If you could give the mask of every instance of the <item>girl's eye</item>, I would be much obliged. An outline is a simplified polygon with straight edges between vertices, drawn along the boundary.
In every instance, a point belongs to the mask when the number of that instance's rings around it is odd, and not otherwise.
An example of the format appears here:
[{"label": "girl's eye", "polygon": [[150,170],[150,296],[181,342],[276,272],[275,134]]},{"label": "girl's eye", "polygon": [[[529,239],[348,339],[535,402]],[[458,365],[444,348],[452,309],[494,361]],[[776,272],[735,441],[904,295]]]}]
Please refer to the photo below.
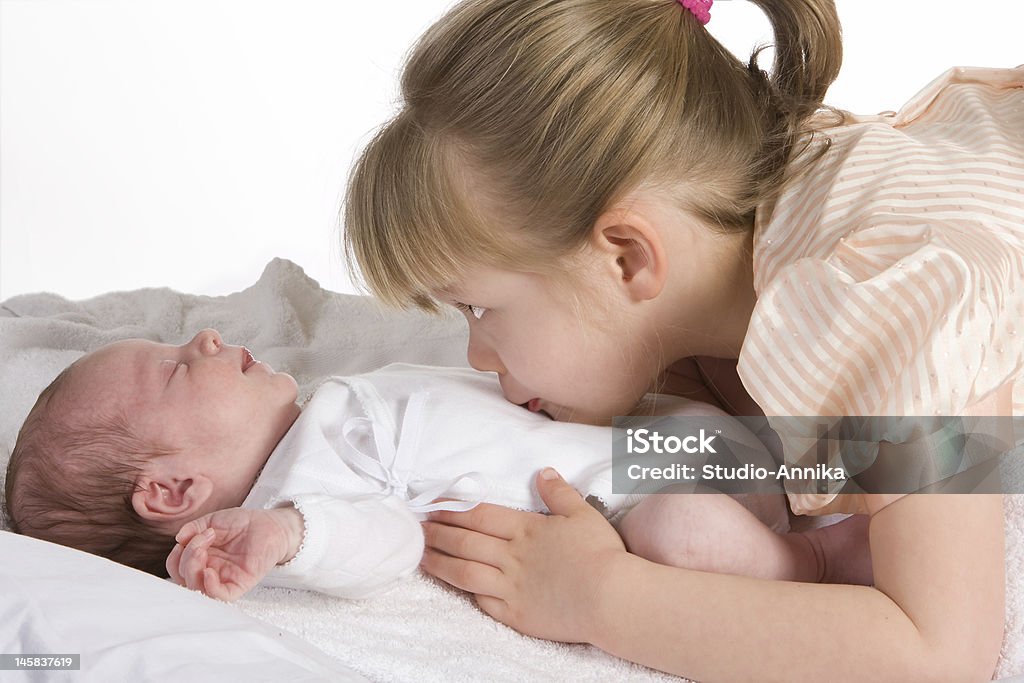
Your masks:
[{"label": "girl's eye", "polygon": [[467,312],[477,319],[480,320],[488,309],[480,306],[470,305],[459,302],[455,302],[456,307],[463,312]]}]

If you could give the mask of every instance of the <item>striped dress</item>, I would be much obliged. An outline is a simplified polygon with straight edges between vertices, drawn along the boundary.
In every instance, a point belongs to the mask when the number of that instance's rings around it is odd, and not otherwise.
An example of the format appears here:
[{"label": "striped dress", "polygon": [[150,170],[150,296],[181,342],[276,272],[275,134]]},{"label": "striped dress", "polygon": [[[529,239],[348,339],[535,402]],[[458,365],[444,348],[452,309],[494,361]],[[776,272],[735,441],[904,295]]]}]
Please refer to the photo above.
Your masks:
[{"label": "striped dress", "polygon": [[[1013,69],[953,68],[929,85],[899,112],[859,118],[817,136],[831,138],[831,147],[810,172],[794,181],[774,203],[758,210],[754,242],[754,283],[758,299],[738,361],[738,374],[750,395],[768,415],[1024,415],[1024,66]],[[854,496],[794,491],[789,494],[794,512],[808,514],[862,511]]]}]

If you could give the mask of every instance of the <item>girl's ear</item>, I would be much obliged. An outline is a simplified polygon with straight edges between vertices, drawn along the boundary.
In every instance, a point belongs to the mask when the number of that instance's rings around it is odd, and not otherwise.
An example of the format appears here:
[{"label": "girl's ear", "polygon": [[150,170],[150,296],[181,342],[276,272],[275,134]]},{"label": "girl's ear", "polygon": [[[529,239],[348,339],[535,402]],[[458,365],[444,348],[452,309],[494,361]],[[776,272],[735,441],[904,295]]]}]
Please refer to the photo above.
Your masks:
[{"label": "girl's ear", "polygon": [[600,216],[592,231],[592,243],[606,265],[607,270],[635,301],[649,300],[658,296],[663,289],[667,278],[668,266],[664,245],[657,227],[642,211],[634,209],[620,210],[613,209]]},{"label": "girl's ear", "polygon": [[211,498],[214,488],[211,480],[202,475],[190,478],[178,478],[163,474],[141,475],[136,481],[136,489],[131,498],[133,508],[139,516],[146,520],[158,523],[164,522],[170,525],[181,525],[203,514],[203,505]]}]

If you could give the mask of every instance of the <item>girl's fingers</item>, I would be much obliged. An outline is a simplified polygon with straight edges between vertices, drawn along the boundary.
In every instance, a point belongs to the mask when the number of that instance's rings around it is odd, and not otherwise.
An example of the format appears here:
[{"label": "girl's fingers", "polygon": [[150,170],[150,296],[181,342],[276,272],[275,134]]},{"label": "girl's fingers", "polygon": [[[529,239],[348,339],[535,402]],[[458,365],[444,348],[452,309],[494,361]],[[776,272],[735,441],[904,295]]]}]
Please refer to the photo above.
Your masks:
[{"label": "girl's fingers", "polygon": [[485,564],[501,569],[507,557],[507,541],[498,538],[460,527],[443,524],[436,522],[427,521],[422,523],[426,546],[442,552],[449,556]]},{"label": "girl's fingers", "polygon": [[539,493],[552,514],[567,516],[577,512],[589,513],[594,510],[584,499],[578,491],[570,486],[553,468],[547,467],[538,474],[536,481]]},{"label": "girl's fingers", "polygon": [[476,595],[475,599],[480,608],[487,614],[493,618],[505,624],[509,624],[509,616],[508,603],[504,600],[490,596],[484,595]]},{"label": "girl's fingers", "polygon": [[482,503],[468,511],[462,512],[440,511],[431,512],[428,516],[428,520],[452,526],[461,527],[502,539],[510,540],[519,536],[533,517],[540,513],[525,512],[493,504]]},{"label": "girl's fingers", "polygon": [[424,551],[420,566],[426,572],[456,587],[480,596],[489,596],[501,599],[505,592],[506,581],[502,572],[492,566],[449,556],[428,547]]}]

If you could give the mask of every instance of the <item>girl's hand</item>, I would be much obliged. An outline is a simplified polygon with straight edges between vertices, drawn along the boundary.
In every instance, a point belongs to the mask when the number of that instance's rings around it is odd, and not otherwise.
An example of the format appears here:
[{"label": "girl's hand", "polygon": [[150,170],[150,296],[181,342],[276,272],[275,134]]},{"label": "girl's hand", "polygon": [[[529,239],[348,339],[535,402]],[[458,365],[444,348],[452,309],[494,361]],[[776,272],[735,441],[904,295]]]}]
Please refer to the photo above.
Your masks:
[{"label": "girl's hand", "polygon": [[177,543],[167,558],[166,567],[171,578],[177,583],[220,600],[232,601],[240,597],[258,584],[272,567],[293,557],[302,539],[302,519],[300,513],[291,506],[269,510],[255,510],[232,508],[208,514],[184,525],[175,537]]},{"label": "girl's hand", "polygon": [[425,571],[457,587],[475,594],[477,603],[489,615],[523,633],[547,639],[568,642],[593,642],[594,611],[606,589],[604,578],[611,564],[627,551],[613,527],[550,467],[537,476],[538,489],[551,514],[530,513],[484,503],[467,512],[433,512],[423,525],[427,547],[421,565]]}]

